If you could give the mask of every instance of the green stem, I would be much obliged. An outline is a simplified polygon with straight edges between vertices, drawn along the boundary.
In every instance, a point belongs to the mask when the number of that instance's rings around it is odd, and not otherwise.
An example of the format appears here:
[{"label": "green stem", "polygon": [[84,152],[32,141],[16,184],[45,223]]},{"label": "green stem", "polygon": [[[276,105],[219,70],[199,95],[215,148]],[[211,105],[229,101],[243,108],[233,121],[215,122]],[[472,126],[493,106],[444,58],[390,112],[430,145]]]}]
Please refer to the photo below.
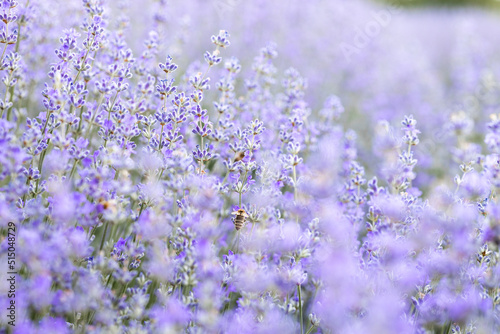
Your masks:
[{"label": "green stem", "polygon": [[[200,164],[199,168],[200,172],[199,171],[200,175],[202,175],[203,169],[203,161],[201,158],[199,164]],[[201,145],[200,147],[203,152],[204,146],[204,138],[205,137],[201,136]],[[200,118],[199,123],[199,127],[202,128],[202,123]]]},{"label": "green stem", "polygon": [[2,53],[2,54],[0,58],[0,63],[4,61],[3,60],[7,46],[7,44],[6,42]]},{"label": "green stem", "polygon": [[95,311],[91,311],[91,313],[90,311],[87,319],[87,323],[90,324],[92,323],[94,315],[95,315]]},{"label": "green stem", "polygon": [[105,95],[103,94],[99,102],[94,114],[93,114],[91,119],[89,123],[89,127],[85,136],[90,141],[91,138],[92,128],[95,118],[102,104],[105,97]]},{"label": "green stem", "polygon": [[44,159],[46,155],[47,150],[49,149],[50,139],[48,139],[47,142],[47,148],[41,153],[39,161],[38,168],[40,174],[40,178],[39,178],[36,180],[35,191],[33,195],[33,198],[37,195],[38,191],[39,183],[41,179],[43,163]]},{"label": "green stem", "polygon": [[[0,64],[4,63],[3,62],[4,56],[8,45],[6,42],[2,53],[2,54],[0,58]],[[9,34],[9,32],[8,28],[9,24],[8,21],[5,25],[5,33],[8,37]],[[8,13],[10,16],[11,12],[11,8],[8,9]]]},{"label": "green stem", "polygon": [[117,91],[113,99],[113,101],[110,108],[109,107],[108,114],[108,121],[110,120],[110,116],[112,108],[113,108],[116,101],[117,97],[119,93],[119,91]]},{"label": "green stem", "polygon": [[10,117],[10,115],[13,108],[14,94],[14,86],[11,86],[9,89],[9,102],[12,103],[12,104],[7,111],[7,117],[6,115],[7,121]]},{"label": "green stem", "polygon": [[303,328],[303,314],[302,305],[301,290],[301,286],[299,283],[297,287],[298,292],[299,304],[299,309],[300,325],[301,329],[300,333],[302,334],[304,333]]},{"label": "green stem", "polygon": [[[50,116],[52,112],[51,110],[50,112],[48,108],[47,111],[47,115],[46,120],[41,133],[42,133],[42,136],[45,137],[45,132]],[[40,139],[39,143],[41,141]]]},{"label": "green stem", "polygon": [[50,144],[50,140],[51,139],[47,140],[47,148],[41,153],[38,165],[38,169],[41,175],[41,171],[43,166],[44,159],[48,148],[49,142]]},{"label": "green stem", "polygon": [[[90,48],[88,48],[84,56],[84,58],[82,62],[82,67],[85,65],[86,61],[90,51]],[[73,81],[75,84],[82,71],[82,69],[83,68],[80,68],[77,73]],[[94,38],[90,44],[90,45],[93,44],[95,37]]]},{"label": "green stem", "polygon": [[[108,123],[110,120],[111,111],[114,106],[116,100],[119,93],[118,91],[117,91],[113,99],[113,101],[110,108],[108,110]],[[107,139],[105,139],[104,146],[105,148],[107,145]]]},{"label": "green stem", "polygon": [[[5,92],[3,99],[3,101],[7,102],[7,93],[11,92],[10,91],[10,87],[7,86]],[[8,71],[8,77],[7,79],[9,83],[11,80],[12,75],[12,71]],[[7,109],[6,119],[9,120],[10,116],[10,109],[11,108]],[[3,109],[2,111],[2,115],[0,117],[3,117]]]},{"label": "green stem", "polygon": [[127,288],[129,283],[126,283],[122,289],[120,294],[117,296],[120,297],[125,293],[126,289]]},{"label": "green stem", "polygon": [[306,334],[310,334],[316,326],[312,325],[306,333]]},{"label": "green stem", "polygon": [[[25,19],[25,15],[23,15],[18,21],[18,33],[15,48],[15,52],[18,52],[20,43],[21,36],[21,32],[22,24],[23,23]],[[26,2],[25,9],[29,9],[28,8],[30,1],[31,0],[29,0]]]},{"label": "green stem", "polygon": [[158,285],[157,281],[155,280],[154,279],[151,285],[150,284],[150,289],[149,293],[150,297],[148,302],[145,308],[147,309],[151,307],[154,303],[156,300],[156,292]]},{"label": "green stem", "polygon": [[293,173],[294,189],[294,201],[297,201],[297,184],[296,186],[297,178],[296,168],[294,164],[293,169]]},{"label": "green stem", "polygon": [[76,158],[75,160],[70,173],[69,178],[71,180],[73,176],[76,169],[76,168],[78,161]]},{"label": "green stem", "polygon": [[449,321],[444,325],[442,333],[444,334],[448,334],[450,331],[452,323],[453,322]]},{"label": "green stem", "polygon": [[239,253],[239,248],[240,238],[240,234],[241,230],[238,230],[237,233],[236,238],[237,238],[235,253]]},{"label": "green stem", "polygon": [[246,170],[243,179],[241,188],[239,190],[239,208],[241,208],[242,204],[242,192],[244,187],[246,183],[248,172],[248,170]]},{"label": "green stem", "polygon": [[82,120],[83,112],[83,105],[80,109],[79,123],[76,132],[77,136],[80,133],[81,129]]},{"label": "green stem", "polygon": [[161,152],[162,146],[162,144],[164,124],[161,125],[161,130],[159,142],[159,152]]},{"label": "green stem", "polygon": [[102,250],[104,243],[105,238],[107,231],[109,223],[107,221],[105,224],[105,228],[103,234],[100,246],[100,250]]}]

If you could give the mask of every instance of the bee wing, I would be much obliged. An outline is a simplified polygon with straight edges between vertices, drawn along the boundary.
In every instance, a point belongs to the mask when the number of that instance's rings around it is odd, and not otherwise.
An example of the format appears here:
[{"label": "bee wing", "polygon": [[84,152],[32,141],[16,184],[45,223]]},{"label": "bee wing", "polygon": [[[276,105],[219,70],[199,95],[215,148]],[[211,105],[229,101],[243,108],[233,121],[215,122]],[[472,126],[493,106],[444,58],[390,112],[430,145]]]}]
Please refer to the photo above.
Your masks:
[{"label": "bee wing", "polygon": [[243,213],[242,215],[247,218],[250,216],[246,213]]},{"label": "bee wing", "polygon": [[238,211],[234,211],[230,214],[235,215],[239,214],[238,213]]}]

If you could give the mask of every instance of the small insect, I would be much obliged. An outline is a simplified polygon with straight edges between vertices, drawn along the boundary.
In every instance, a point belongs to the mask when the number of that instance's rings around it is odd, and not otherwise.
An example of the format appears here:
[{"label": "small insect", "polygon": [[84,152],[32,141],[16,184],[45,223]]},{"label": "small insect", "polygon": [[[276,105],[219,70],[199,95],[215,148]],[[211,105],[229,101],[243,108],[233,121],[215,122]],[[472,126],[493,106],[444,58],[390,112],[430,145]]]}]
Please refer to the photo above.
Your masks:
[{"label": "small insect", "polygon": [[240,230],[243,226],[248,216],[244,209],[240,209],[231,213],[234,215],[236,215],[234,218],[233,222],[235,226],[236,230]]},{"label": "small insect", "polygon": [[99,204],[101,204],[103,209],[106,210],[110,209],[114,211],[114,210],[116,207],[116,201],[114,200],[107,200],[101,197],[101,198],[98,199]]},{"label": "small insect", "polygon": [[245,156],[245,153],[242,151],[240,151],[240,153],[239,151],[235,157],[233,162],[241,161]]}]

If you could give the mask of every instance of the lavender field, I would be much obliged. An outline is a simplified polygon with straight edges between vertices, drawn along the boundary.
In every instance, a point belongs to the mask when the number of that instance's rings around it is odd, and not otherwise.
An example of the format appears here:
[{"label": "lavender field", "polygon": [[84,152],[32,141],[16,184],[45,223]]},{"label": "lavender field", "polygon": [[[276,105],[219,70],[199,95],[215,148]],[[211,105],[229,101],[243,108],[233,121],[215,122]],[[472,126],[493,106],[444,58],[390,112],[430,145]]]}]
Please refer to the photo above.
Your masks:
[{"label": "lavender field", "polygon": [[500,333],[500,140],[500,12],[484,8],[402,7],[400,2],[385,4],[359,0],[198,0],[178,1],[156,0],[2,0],[0,4],[0,333],[159,333],[286,333],[299,334]]}]

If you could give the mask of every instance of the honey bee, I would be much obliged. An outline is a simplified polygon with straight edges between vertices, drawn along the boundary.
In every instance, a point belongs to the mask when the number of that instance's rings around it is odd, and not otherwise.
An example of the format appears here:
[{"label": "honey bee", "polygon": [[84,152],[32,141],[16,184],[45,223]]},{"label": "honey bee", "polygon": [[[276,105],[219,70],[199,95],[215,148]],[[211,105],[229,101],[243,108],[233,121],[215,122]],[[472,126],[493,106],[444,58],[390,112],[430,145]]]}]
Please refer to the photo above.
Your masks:
[{"label": "honey bee", "polygon": [[240,151],[240,153],[239,151],[235,157],[233,162],[241,161],[245,156],[245,153],[242,151]]},{"label": "honey bee", "polygon": [[241,229],[243,226],[248,216],[244,209],[240,209],[231,213],[234,215],[236,215],[234,218],[233,222],[237,231]]},{"label": "honey bee", "polygon": [[98,203],[101,204],[103,209],[106,210],[110,209],[111,210],[114,212],[116,208],[116,200],[107,200],[101,197],[101,198],[98,199]]}]

